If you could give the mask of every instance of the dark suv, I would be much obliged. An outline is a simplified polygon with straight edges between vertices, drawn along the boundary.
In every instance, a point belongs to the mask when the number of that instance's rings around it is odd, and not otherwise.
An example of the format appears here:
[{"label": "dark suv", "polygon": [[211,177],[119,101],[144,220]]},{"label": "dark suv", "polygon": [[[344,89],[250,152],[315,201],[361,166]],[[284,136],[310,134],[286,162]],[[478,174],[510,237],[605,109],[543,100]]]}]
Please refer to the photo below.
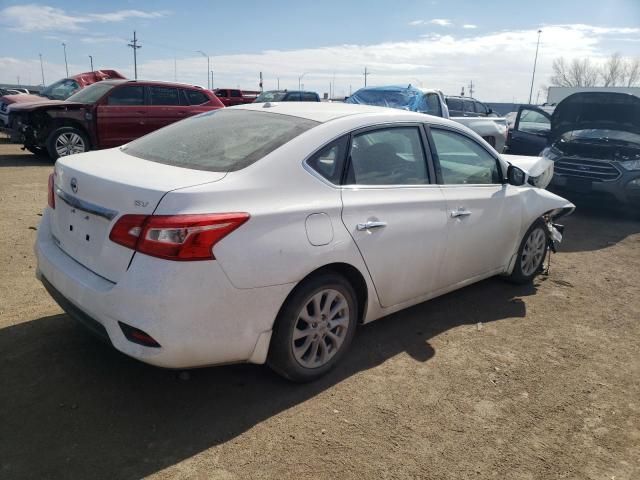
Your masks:
[{"label": "dark suv", "polygon": [[260,94],[256,99],[254,103],[275,102],[320,102],[320,96],[315,92],[303,91],[272,90],[274,91],[266,91]]},{"label": "dark suv", "polygon": [[450,116],[455,117],[485,117],[493,114],[493,110],[483,103],[469,97],[451,96],[446,96],[445,98],[449,111]]},{"label": "dark suv", "polygon": [[640,207],[640,98],[626,93],[602,92],[581,92],[569,96],[555,107],[537,107],[530,105],[520,106],[513,129],[510,133],[508,153],[519,155],[542,155],[555,161],[552,185],[559,189],[596,196],[614,198],[623,203],[632,203]]}]

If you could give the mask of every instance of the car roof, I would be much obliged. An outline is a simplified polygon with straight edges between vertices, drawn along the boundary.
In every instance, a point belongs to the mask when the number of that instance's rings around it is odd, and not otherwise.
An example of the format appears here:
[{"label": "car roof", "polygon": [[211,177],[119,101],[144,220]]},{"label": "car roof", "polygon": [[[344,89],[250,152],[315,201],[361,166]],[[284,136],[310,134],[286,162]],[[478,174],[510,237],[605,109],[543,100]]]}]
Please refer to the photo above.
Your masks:
[{"label": "car roof", "polygon": [[[348,116],[361,115],[374,115],[380,119],[423,122],[427,120],[426,115],[424,114],[397,109],[357,104],[314,102],[268,102],[266,103],[255,103],[229,107],[231,109],[240,109],[282,114],[311,120],[323,123]],[[429,117],[429,123],[448,124],[448,121],[437,117]]]},{"label": "car roof", "polygon": [[126,83],[149,85],[171,86],[174,87],[186,87],[199,89],[204,91],[203,87],[198,86],[190,84],[173,82],[158,81],[152,80],[140,80],[118,79],[108,79],[110,80],[105,80],[99,83],[110,85],[108,84],[116,85]]}]

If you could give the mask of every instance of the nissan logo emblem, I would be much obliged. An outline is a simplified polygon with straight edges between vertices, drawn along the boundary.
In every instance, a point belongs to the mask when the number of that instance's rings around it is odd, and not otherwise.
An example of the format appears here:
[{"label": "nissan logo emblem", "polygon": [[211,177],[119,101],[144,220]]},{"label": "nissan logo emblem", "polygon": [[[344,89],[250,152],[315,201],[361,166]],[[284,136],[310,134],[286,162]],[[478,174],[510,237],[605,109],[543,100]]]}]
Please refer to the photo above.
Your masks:
[{"label": "nissan logo emblem", "polygon": [[72,189],[73,193],[77,193],[78,189],[77,180],[74,176],[70,181],[71,191]]}]

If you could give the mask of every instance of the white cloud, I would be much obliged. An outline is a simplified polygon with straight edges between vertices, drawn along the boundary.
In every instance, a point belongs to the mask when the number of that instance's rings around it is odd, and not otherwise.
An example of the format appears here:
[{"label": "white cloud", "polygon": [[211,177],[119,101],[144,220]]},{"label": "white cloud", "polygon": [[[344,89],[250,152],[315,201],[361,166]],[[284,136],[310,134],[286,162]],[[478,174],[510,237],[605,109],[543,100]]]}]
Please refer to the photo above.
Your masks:
[{"label": "white cloud", "polygon": [[471,24],[465,24],[461,27],[464,29],[474,29],[478,28],[477,25]]},{"label": "white cloud", "polygon": [[47,31],[52,32],[57,31],[76,32],[85,30],[83,24],[94,23],[119,22],[129,18],[136,18],[149,19],[163,17],[169,13],[165,11],[146,12],[138,10],[123,10],[107,13],[92,13],[84,15],[72,15],[61,9],[45,5],[31,4],[10,6],[0,11],[0,22],[14,31],[25,32]]},{"label": "white cloud", "polygon": [[[297,88],[299,74],[306,72],[303,82],[305,87],[322,93],[327,91],[335,71],[336,93],[348,95],[350,88],[354,91],[363,85],[362,71],[366,65],[371,73],[368,79],[369,85],[401,84],[410,83],[428,88],[439,88],[450,94],[455,94],[472,79],[476,87],[476,97],[486,101],[525,101],[528,96],[537,36],[537,27],[532,29],[505,31],[467,36],[433,34],[410,41],[381,43],[368,45],[337,45],[325,47],[293,50],[270,50],[252,53],[212,56],[211,61],[216,86],[256,88],[260,71],[264,74],[266,90],[276,88],[278,77],[281,88]],[[579,24],[575,25],[543,25],[534,96],[541,85],[548,83],[553,59],[560,56],[571,58],[591,57],[597,63],[613,52],[606,49],[607,39],[639,38],[640,28],[607,28]],[[38,58],[28,61],[0,57],[0,82],[14,82],[18,74],[24,80],[30,77],[35,84],[39,82],[40,74]],[[177,77],[179,81],[206,86],[206,59],[199,56],[177,59]],[[174,81],[174,58],[145,60],[143,49],[138,68],[140,78]],[[46,82],[51,82],[64,76],[64,64],[45,63]],[[128,63],[124,65],[98,65],[103,68],[115,68],[133,78],[133,66]],[[87,71],[86,64],[70,65],[71,72]]]},{"label": "white cloud", "polygon": [[423,20],[414,20],[410,22],[407,24],[411,26],[417,26],[422,25],[426,22]]},{"label": "white cloud", "polygon": [[452,24],[452,22],[448,19],[442,19],[437,18],[430,20],[428,23],[435,25],[446,27],[447,26],[451,26]]}]

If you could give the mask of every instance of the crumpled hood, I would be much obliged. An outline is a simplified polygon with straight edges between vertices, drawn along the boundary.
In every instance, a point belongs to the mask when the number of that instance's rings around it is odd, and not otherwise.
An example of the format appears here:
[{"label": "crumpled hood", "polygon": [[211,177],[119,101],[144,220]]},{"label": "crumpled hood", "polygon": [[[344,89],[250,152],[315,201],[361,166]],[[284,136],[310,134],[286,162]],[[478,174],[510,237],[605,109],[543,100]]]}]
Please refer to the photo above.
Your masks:
[{"label": "crumpled hood", "polygon": [[530,156],[518,155],[500,154],[501,158],[507,162],[523,170],[531,180],[530,183],[539,188],[545,189],[549,184],[553,176],[554,168],[554,162],[546,157],[540,156]]},{"label": "crumpled hood", "polygon": [[84,105],[80,103],[57,100],[50,100],[44,99],[40,96],[39,101],[24,103],[17,104],[13,104],[9,107],[12,112],[21,112],[30,111],[42,108],[58,107],[61,108],[78,108]]},{"label": "crumpled hood", "polygon": [[15,94],[13,95],[8,95],[0,97],[0,103],[4,103],[8,105],[19,103],[24,103],[41,101],[46,98],[35,94]]},{"label": "crumpled hood", "polygon": [[550,138],[551,142],[556,142],[565,133],[578,130],[588,130],[592,129],[625,131],[640,134],[640,98],[630,94],[613,92],[581,92],[571,95],[558,104],[553,113],[551,121],[551,133]]}]

